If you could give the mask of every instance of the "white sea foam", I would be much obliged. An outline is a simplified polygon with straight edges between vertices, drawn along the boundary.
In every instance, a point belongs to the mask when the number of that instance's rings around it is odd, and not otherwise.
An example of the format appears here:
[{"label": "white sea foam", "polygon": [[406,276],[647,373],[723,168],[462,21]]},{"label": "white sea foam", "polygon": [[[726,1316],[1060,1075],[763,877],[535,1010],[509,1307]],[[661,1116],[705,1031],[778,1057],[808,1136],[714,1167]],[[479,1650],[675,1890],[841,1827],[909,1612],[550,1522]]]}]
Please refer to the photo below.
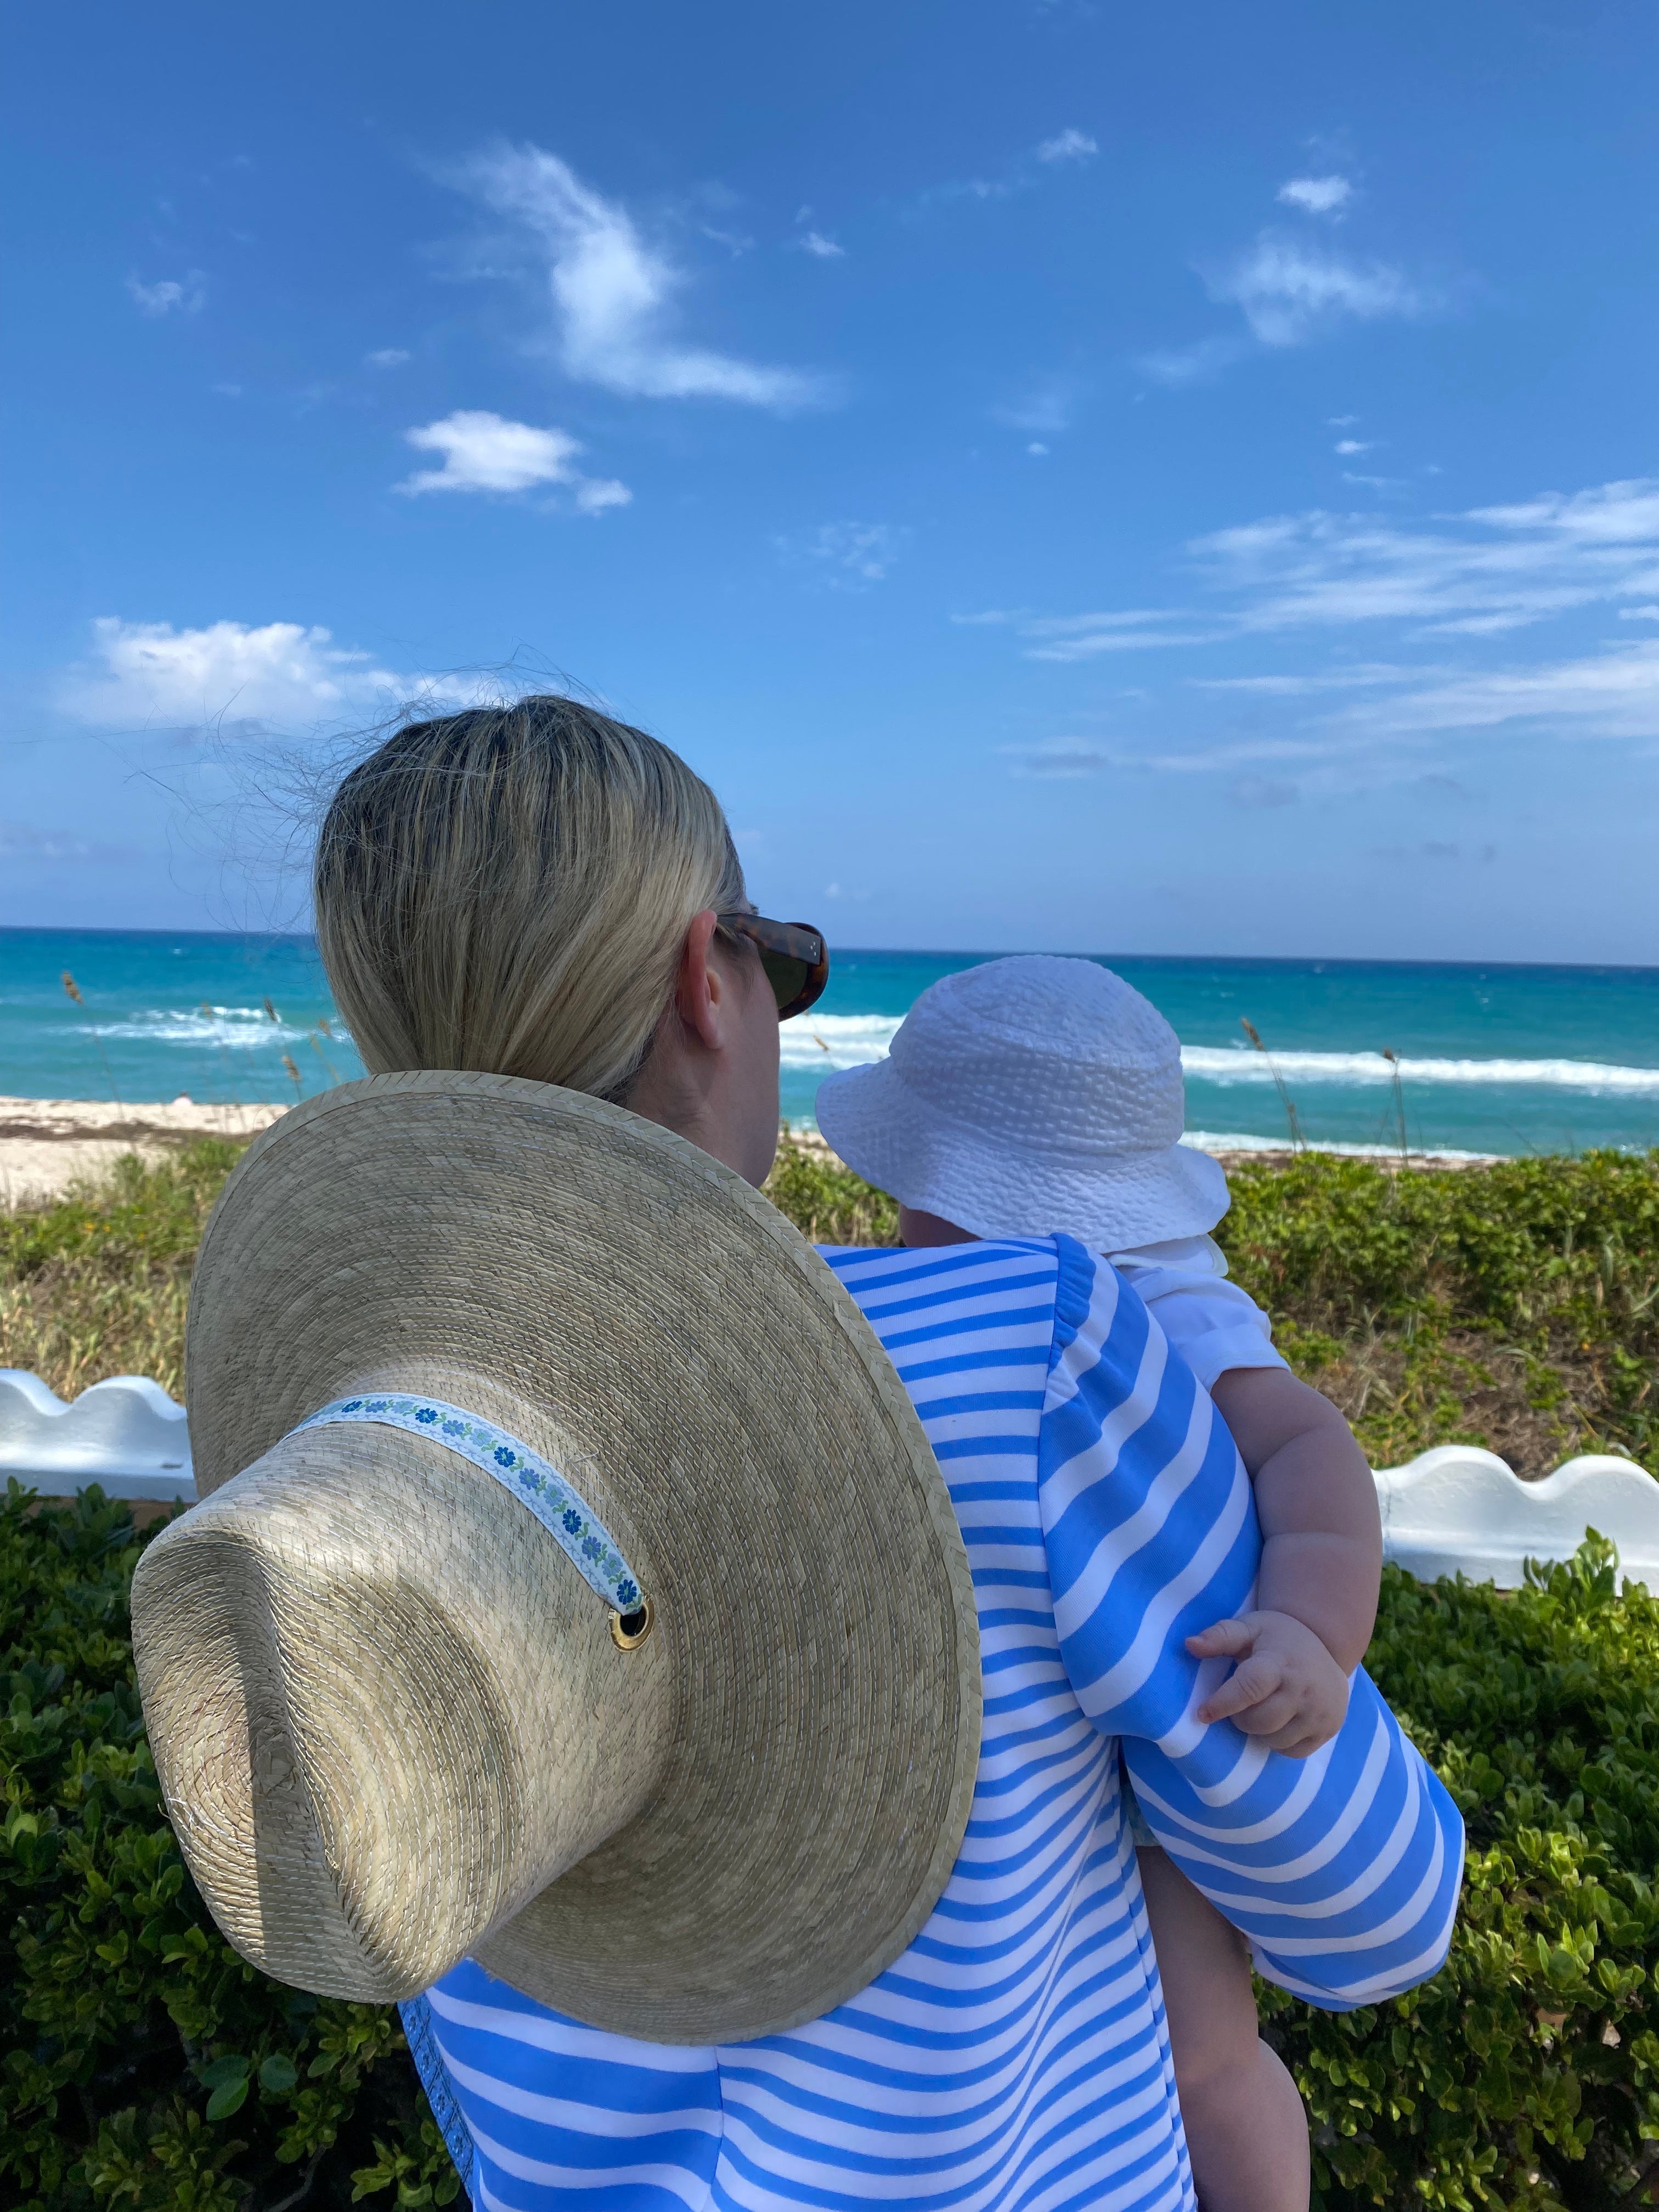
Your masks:
[{"label": "white sea foam", "polygon": [[[1188,1130],[1179,1141],[1190,1148],[1214,1154],[1260,1152],[1277,1155],[1291,1153],[1295,1149],[1288,1139],[1255,1134]],[[1347,1156],[1398,1159],[1401,1156],[1399,1144],[1328,1141],[1322,1139],[1310,1142],[1305,1149]],[[1455,1162],[1483,1162],[1507,1156],[1439,1146],[1425,1152],[1413,1146],[1410,1159]]]},{"label": "white sea foam", "polygon": [[781,1032],[781,1063],[785,1069],[823,1073],[859,1066],[884,1057],[902,1018],[874,1015],[838,1016],[811,1012],[783,1024]]},{"label": "white sea foam", "polygon": [[[1458,1059],[1400,1056],[1399,1075],[1406,1085],[1527,1085],[1606,1095],[1659,1096],[1659,1069],[1560,1059]],[[1288,1050],[1267,1054],[1248,1048],[1191,1047],[1182,1049],[1184,1073],[1222,1085],[1272,1084],[1274,1068],[1286,1082],[1382,1087],[1394,1083],[1395,1069],[1381,1054]]]},{"label": "white sea foam", "polygon": [[[1659,1097],[1659,1069],[1563,1059],[1401,1057],[1400,1077],[1407,1085],[1533,1086],[1595,1094]],[[1389,1087],[1395,1080],[1395,1067],[1379,1053],[1287,1050],[1268,1055],[1241,1047],[1183,1047],[1182,1059],[1185,1076],[1224,1086],[1272,1085],[1274,1067],[1286,1082],[1355,1087]],[[781,1032],[782,1065],[787,1070],[829,1073],[884,1057],[900,1018],[872,1015],[844,1016],[809,1014],[784,1025]]]},{"label": "white sea foam", "polygon": [[154,1044],[177,1043],[249,1051],[304,1042],[310,1031],[305,1028],[270,1019],[262,1008],[213,1006],[206,1008],[147,1010],[115,1023],[86,1025],[81,1032],[107,1040],[131,1040]]}]

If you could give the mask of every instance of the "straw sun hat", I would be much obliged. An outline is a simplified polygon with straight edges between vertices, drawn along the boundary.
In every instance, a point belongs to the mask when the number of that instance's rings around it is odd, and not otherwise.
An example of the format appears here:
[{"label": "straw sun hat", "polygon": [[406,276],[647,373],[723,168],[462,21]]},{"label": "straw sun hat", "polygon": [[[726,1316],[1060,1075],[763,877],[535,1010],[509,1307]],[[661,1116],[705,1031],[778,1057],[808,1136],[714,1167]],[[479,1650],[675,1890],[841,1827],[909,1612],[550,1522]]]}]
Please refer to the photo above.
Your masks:
[{"label": "straw sun hat", "polygon": [[893,1038],[888,1060],[827,1076],[817,1092],[816,1115],[824,1139],[852,1168],[909,1207],[934,1213],[980,1237],[1072,1235],[1104,1253],[1205,1233],[1224,1215],[1230,1200],[1224,1170],[1209,1156],[1182,1145],[1185,1097],[1177,1035],[1154,1006],[1120,977],[1092,960],[1021,955],[982,963],[945,976],[919,996]]},{"label": "straw sun hat", "polygon": [[249,1149],[210,1224],[192,1291],[188,1346],[190,1424],[200,1503],[151,1544],[134,1580],[137,1674],[166,1804],[192,1873],[222,1929],[244,1956],[283,1982],[362,2001],[410,1996],[468,1954],[519,1990],[592,2024],[666,2043],[742,2039],[812,2018],[866,1986],[918,1933],[950,1875],[966,1824],[980,1741],[977,1623],[963,1541],[925,1433],[872,1331],[824,1264],[769,1204],[711,1158],[665,1130],[585,1096],[512,1078],[428,1073],[373,1078],[297,1106]]}]

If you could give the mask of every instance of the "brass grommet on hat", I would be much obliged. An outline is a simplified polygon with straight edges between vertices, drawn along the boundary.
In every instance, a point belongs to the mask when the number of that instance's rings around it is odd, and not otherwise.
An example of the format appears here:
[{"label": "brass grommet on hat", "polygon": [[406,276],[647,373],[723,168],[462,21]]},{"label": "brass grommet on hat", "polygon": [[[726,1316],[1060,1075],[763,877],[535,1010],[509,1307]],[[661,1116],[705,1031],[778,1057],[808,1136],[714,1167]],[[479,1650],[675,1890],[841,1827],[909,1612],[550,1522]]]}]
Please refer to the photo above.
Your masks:
[{"label": "brass grommet on hat", "polygon": [[228,1184],[205,1237],[191,1295],[186,1379],[199,1504],[148,1547],[133,1583],[134,1655],[164,1799],[193,1875],[227,1938],[268,1974],[320,1993],[380,2002],[416,1994],[465,1955],[531,1996],[594,2025],[661,2042],[738,2041],[814,2018],[868,1984],[918,1934],[951,1872],[970,1806],[980,1737],[979,1637],[966,1558],[948,1495],[915,1413],[867,1322],[823,1262],[769,1203],[718,1163],[669,1132],[591,1097],[511,1078],[428,1072],[369,1079],[298,1105],[253,1144]]}]

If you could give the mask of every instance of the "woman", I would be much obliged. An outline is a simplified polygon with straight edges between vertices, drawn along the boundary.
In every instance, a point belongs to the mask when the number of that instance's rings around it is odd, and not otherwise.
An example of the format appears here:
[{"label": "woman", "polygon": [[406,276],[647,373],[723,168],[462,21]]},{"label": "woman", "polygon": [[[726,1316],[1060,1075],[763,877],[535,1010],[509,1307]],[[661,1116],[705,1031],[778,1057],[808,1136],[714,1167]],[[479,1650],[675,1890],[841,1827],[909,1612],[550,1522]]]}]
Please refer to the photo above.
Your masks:
[{"label": "woman", "polygon": [[[1119,1739],[1144,1810],[1174,1859],[1249,1941],[1262,1970],[1311,2002],[1340,2008],[1380,2000],[1433,1973],[1443,1958],[1456,1899],[1462,1832],[1453,1808],[1360,1672],[1337,1739],[1300,1765],[1192,1716],[1219,1668],[1186,1658],[1184,1635],[1247,1603],[1259,1546],[1248,1482],[1206,1396],[1107,1263],[1059,1238],[917,1252],[832,1252],[830,1261],[886,1346],[945,1472],[975,1572],[984,1674],[984,1734],[974,1809],[954,1875],[923,1931],[886,1973],[824,2017],[755,2043],[688,2050],[600,2032],[535,2002],[466,1960],[404,2011],[417,2063],[475,2203],[528,2212],[583,2206],[769,2208],[878,2202],[970,2208],[1185,2206],[1194,2202],[1133,1842],[1118,1802]],[[488,1070],[593,1093],[676,1132],[758,1185],[772,1162],[778,1115],[778,1020],[810,1002],[827,970],[816,937],[755,916],[719,805],[666,747],[571,701],[547,697],[405,727],[344,781],[326,817],[316,868],[318,933],[337,1003],[372,1073],[427,1067]]]}]

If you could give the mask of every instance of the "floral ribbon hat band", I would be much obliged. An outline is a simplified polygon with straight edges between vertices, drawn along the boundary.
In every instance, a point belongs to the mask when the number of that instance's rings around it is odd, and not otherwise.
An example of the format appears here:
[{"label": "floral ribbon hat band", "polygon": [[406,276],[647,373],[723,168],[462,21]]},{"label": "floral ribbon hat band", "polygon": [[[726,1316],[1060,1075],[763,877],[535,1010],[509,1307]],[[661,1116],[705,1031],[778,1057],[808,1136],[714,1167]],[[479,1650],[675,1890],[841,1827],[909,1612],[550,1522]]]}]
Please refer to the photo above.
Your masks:
[{"label": "floral ribbon hat band", "polygon": [[869,1984],[921,1929],[954,1865],[971,1803],[981,1719],[977,1621],[962,1536],[921,1424],[869,1326],[821,1259],[760,1195],[697,1148],[618,1108],[551,1086],[487,1075],[423,1071],[349,1084],[292,1109],[243,1155],[210,1221],[193,1279],[185,1359],[198,1503],[149,1545],[133,1580],[134,1660],[163,1798],[192,1875],[228,1942],[265,1973],[317,1993],[382,2003],[417,1994],[466,1955],[538,2002],[619,2033],[697,2045],[757,2037],[819,2015]]},{"label": "floral ribbon hat band", "polygon": [[552,1534],[588,1585],[621,1616],[631,1617],[643,1607],[643,1593],[613,1537],[572,1487],[544,1459],[495,1425],[443,1401],[384,1395],[337,1400],[299,1425],[301,1430],[352,1421],[373,1422],[432,1437],[504,1484]]}]

